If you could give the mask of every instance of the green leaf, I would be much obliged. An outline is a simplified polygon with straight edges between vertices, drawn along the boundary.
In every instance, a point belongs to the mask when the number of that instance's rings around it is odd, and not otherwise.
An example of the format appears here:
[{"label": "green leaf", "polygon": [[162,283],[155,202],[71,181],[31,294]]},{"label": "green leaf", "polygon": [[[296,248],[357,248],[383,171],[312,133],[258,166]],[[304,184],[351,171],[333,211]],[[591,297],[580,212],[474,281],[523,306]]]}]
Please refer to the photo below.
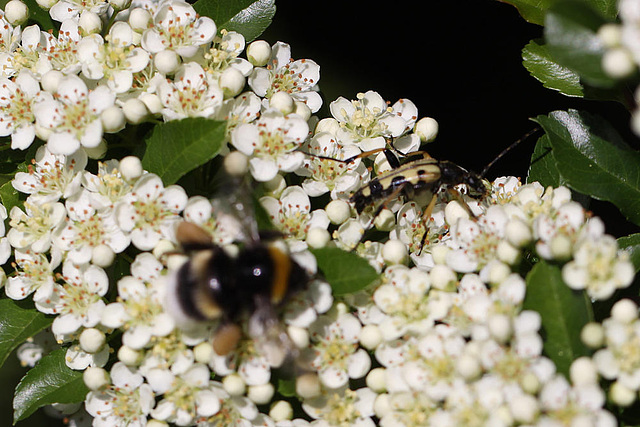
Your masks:
[{"label": "green leaf", "polygon": [[210,17],[214,20],[219,30],[224,29],[231,31],[235,31],[243,35],[247,42],[253,41],[262,34],[271,23],[276,11],[275,0],[198,0],[194,5],[195,10],[201,15]]},{"label": "green leaf", "polygon": [[29,23],[34,23],[39,25],[41,30],[44,31],[54,30],[58,28],[50,16],[48,11],[44,10],[37,4],[36,0],[23,0],[27,6],[29,10]]},{"label": "green leaf", "polygon": [[311,250],[317,261],[319,270],[321,271],[325,280],[331,285],[334,295],[339,296],[353,293],[365,288],[378,278],[378,275],[374,268],[363,258],[352,252],[348,252],[338,248],[328,248],[315,249]]},{"label": "green leaf", "polygon": [[615,204],[625,217],[636,224],[640,224],[640,153],[629,148],[612,126],[599,117],[575,110],[555,111],[546,116],[539,116],[535,119],[544,129],[551,145],[558,171],[569,187],[581,193],[589,195],[596,199],[609,201]]},{"label": "green leaf", "polygon": [[617,240],[619,248],[627,252],[630,256],[630,260],[633,264],[636,272],[640,271],[640,233],[636,233],[626,236],[622,237]]},{"label": "green leaf", "polygon": [[[502,2],[510,4],[516,7],[523,18],[528,22],[540,25],[544,25],[544,17],[547,9],[553,4],[555,0],[498,0]],[[602,15],[612,20],[617,16],[617,5],[616,0],[585,0],[582,2],[589,4],[596,10],[602,13]]]},{"label": "green leaf", "polygon": [[11,352],[29,338],[51,325],[53,319],[42,314],[25,301],[15,301],[8,298],[4,298],[0,300],[0,366],[2,366]]},{"label": "green leaf", "polygon": [[558,91],[565,95],[575,97],[584,97],[583,87],[580,82],[580,77],[568,68],[558,64],[550,55],[548,48],[541,40],[533,40],[525,46],[522,52],[523,64],[532,76],[541,82],[546,88]]},{"label": "green leaf", "polygon": [[580,332],[583,326],[593,319],[592,308],[585,293],[571,290],[563,281],[560,267],[539,261],[526,276],[527,290],[523,308],[527,310],[535,310],[541,315],[542,327],[541,333],[544,341],[543,351],[555,364],[559,372],[568,377],[569,367],[576,358],[588,354],[588,350],[580,340]]},{"label": "green leaf", "polygon": [[527,178],[527,183],[538,182],[544,187],[550,186],[557,187],[563,184],[563,180],[557,168],[553,154],[551,144],[547,135],[544,135],[539,138],[533,152]]},{"label": "green leaf", "polygon": [[65,363],[66,348],[60,348],[44,356],[22,379],[16,388],[13,404],[14,412],[14,423],[25,419],[38,409],[43,406],[55,403],[78,403],[84,400],[88,391],[82,378],[82,372],[71,370]]},{"label": "green leaf", "polygon": [[212,120],[201,118],[189,118],[176,121],[171,121],[157,125],[146,142],[146,150],[142,158],[142,165],[147,171],[157,174],[163,181],[164,185],[171,185],[187,173],[215,157],[219,152],[225,137],[226,122]]},{"label": "green leaf", "polygon": [[565,0],[556,3],[548,9],[544,23],[544,36],[551,58],[560,65],[566,67],[579,75],[582,80],[595,86],[610,88],[616,85],[617,80],[607,75],[602,67],[602,56],[605,51],[605,47],[601,39],[597,34],[598,29],[607,22],[602,16],[583,1],[571,0]]}]

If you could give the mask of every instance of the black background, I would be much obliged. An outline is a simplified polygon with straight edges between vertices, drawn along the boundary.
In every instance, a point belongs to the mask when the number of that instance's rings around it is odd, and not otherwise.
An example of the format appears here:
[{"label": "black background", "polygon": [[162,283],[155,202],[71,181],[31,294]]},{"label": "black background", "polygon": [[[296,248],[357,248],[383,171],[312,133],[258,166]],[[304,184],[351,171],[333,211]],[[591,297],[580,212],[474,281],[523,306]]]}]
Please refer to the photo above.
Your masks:
[{"label": "black background", "polygon": [[[600,114],[617,126],[633,146],[638,143],[628,132],[629,114],[617,103],[570,98],[543,87],[522,65],[521,50],[532,39],[542,37],[542,27],[525,22],[513,6],[494,0],[432,0],[434,1],[385,3],[328,1],[320,2],[279,1],[273,24],[261,37],[271,43],[282,41],[291,44],[293,59],[310,58],[321,66],[320,87],[326,106],[340,95],[354,100],[356,93],[374,89],[392,103],[401,98],[408,98],[418,106],[419,117],[430,116],[439,122],[440,130],[438,139],[425,148],[436,158],[452,160],[468,169],[480,171],[505,148],[535,127],[530,118],[559,109],[576,108]],[[522,143],[497,163],[488,174],[488,179],[503,175],[514,175],[526,179],[528,165],[537,136]],[[609,204],[596,202],[589,207],[606,220],[608,232],[619,236],[638,229],[630,226]]]}]

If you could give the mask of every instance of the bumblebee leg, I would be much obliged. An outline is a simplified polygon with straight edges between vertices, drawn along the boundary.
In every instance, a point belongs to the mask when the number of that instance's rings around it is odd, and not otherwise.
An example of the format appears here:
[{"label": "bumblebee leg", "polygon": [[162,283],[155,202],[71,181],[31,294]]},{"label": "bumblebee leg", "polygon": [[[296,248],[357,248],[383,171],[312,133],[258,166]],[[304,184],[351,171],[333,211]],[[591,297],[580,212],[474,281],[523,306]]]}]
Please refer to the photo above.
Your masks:
[{"label": "bumblebee leg", "polygon": [[225,356],[236,349],[239,342],[242,336],[242,330],[237,324],[229,322],[221,324],[215,332],[213,339],[213,348],[217,355]]}]

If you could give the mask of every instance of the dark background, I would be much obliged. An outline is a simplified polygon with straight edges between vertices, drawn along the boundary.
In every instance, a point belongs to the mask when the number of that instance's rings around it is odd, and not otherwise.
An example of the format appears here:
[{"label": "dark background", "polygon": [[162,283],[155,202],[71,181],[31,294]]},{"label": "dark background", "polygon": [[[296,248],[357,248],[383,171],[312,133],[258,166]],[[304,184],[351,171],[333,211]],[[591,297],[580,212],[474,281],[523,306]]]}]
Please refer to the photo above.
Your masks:
[{"label": "dark background", "polygon": [[[439,137],[426,148],[434,157],[453,161],[468,169],[479,172],[505,148],[535,127],[530,118],[559,109],[576,108],[600,114],[616,125],[636,148],[637,140],[628,131],[629,114],[617,103],[570,98],[543,87],[522,65],[521,50],[532,39],[542,37],[542,27],[525,22],[514,7],[496,0],[402,1],[380,3],[355,1],[349,2],[337,1],[311,2],[277,1],[278,8],[272,26],[260,37],[272,43],[282,41],[291,44],[293,59],[311,58],[321,65],[320,87],[325,99],[325,107],[339,96],[354,99],[357,92],[375,90],[392,103],[401,98],[408,98],[418,106],[419,117],[430,116],[439,122]],[[525,141],[498,162],[487,175],[489,179],[504,175],[514,175],[526,179],[528,166],[537,136]],[[608,233],[620,236],[636,230],[608,203],[594,202],[589,207],[606,220]]]},{"label": "dark background", "polygon": [[[309,1],[277,0],[278,9],[272,25],[262,37],[271,43],[282,41],[291,44],[294,59],[313,58],[321,67],[320,86],[327,105],[340,95],[353,100],[357,92],[375,90],[391,102],[407,97],[417,105],[420,116],[430,116],[439,121],[440,131],[438,139],[427,148],[434,157],[451,160],[469,169],[480,171],[502,150],[534,127],[529,118],[558,109],[579,108],[602,114],[622,130],[627,130],[628,113],[618,104],[568,98],[545,88],[528,74],[521,64],[521,50],[531,39],[542,36],[542,27],[526,23],[512,6],[493,0],[442,0],[374,2],[328,0],[313,2]],[[497,163],[488,176],[515,175],[526,179],[527,168],[535,142],[533,138],[521,144]],[[5,387],[0,404],[0,426],[11,426],[10,396],[23,372],[12,355],[1,372]],[[608,232],[619,236],[638,229],[631,226],[607,203],[594,203],[590,207],[605,220]],[[36,414],[33,418],[17,425],[22,426],[58,425]]]}]

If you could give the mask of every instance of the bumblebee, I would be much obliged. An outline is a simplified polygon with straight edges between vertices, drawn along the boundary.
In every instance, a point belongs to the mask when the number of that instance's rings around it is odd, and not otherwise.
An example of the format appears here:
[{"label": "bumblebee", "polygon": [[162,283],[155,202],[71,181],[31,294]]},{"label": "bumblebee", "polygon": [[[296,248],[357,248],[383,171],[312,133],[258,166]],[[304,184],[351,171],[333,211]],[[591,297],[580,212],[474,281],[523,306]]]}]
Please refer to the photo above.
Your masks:
[{"label": "bumblebee", "polygon": [[186,221],[179,223],[176,229],[176,237],[188,259],[171,277],[167,299],[167,310],[183,324],[199,324],[218,321],[218,325],[213,334],[213,348],[218,355],[228,355],[235,349],[244,335],[262,343],[261,350],[274,367],[280,366],[291,346],[288,337],[280,321],[279,314],[284,305],[296,294],[306,288],[311,278],[309,273],[293,259],[286,249],[267,233],[258,233],[253,216],[247,217],[249,209],[236,200],[223,203],[228,207],[234,207],[243,217],[237,219],[248,226],[242,233],[248,241],[239,243],[237,253],[232,254],[222,247],[214,244],[211,234],[197,225]]}]

